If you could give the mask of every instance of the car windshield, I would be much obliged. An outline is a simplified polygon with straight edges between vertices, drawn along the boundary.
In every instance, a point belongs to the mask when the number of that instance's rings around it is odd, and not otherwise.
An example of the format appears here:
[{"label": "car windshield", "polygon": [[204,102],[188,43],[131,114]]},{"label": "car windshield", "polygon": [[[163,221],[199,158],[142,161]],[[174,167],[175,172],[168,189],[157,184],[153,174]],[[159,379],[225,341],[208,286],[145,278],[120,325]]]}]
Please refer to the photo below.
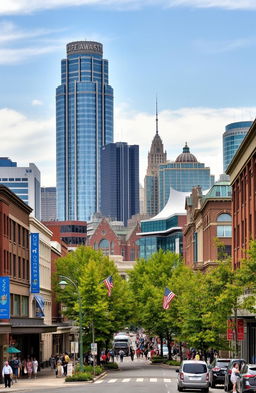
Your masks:
[{"label": "car windshield", "polygon": [[202,364],[198,364],[192,363],[194,364],[184,364],[183,367],[183,372],[187,373],[196,374],[202,374],[207,372],[207,370],[206,365]]},{"label": "car windshield", "polygon": [[216,366],[221,367],[227,367],[229,363],[229,360],[219,360],[221,361],[217,361]]}]

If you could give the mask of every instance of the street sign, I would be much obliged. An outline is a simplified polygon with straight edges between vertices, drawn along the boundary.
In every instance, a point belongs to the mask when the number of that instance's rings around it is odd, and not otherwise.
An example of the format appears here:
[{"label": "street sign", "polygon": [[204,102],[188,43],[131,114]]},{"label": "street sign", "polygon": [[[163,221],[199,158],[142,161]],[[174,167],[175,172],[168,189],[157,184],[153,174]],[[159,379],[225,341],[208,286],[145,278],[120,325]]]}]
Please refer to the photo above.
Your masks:
[{"label": "street sign", "polygon": [[238,319],[237,322],[237,336],[239,337],[237,337],[239,341],[245,340],[244,339],[244,320],[242,319]]},{"label": "street sign", "polygon": [[78,353],[78,342],[74,341],[72,341],[71,344],[71,353],[76,354]]},{"label": "street sign", "polygon": [[91,351],[92,355],[97,355],[97,343],[91,343]]}]

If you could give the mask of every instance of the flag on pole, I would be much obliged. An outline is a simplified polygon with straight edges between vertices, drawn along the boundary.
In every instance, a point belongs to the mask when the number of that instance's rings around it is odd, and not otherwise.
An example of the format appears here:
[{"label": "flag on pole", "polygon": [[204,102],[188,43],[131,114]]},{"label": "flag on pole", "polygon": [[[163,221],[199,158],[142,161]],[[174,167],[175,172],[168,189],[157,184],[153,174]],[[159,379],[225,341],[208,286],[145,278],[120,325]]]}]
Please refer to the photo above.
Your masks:
[{"label": "flag on pole", "polygon": [[169,307],[170,303],[175,296],[175,295],[170,289],[166,288],[165,289],[163,300],[163,308],[165,309],[169,309]]},{"label": "flag on pole", "polygon": [[103,282],[106,287],[108,291],[108,296],[111,296],[111,292],[113,287],[113,281],[112,276],[108,276]]}]

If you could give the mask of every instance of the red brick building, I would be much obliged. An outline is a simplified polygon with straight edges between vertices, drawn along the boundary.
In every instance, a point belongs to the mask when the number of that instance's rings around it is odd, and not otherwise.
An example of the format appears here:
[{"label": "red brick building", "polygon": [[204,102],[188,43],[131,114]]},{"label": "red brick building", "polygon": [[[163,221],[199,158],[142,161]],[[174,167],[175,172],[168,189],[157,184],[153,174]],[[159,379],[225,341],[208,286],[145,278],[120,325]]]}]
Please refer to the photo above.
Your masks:
[{"label": "red brick building", "polygon": [[53,240],[59,242],[63,241],[67,244],[69,248],[74,248],[80,245],[86,245],[87,227],[87,223],[84,221],[48,221],[42,223],[51,230],[53,234]]},{"label": "red brick building", "polygon": [[213,266],[218,259],[231,255],[232,236],[231,221],[232,223],[231,210],[231,188],[228,182],[217,182],[206,195],[202,195],[201,187],[194,187],[190,196],[186,198],[187,222],[184,231],[184,249],[185,263],[195,269],[206,270],[209,266]]},{"label": "red brick building", "polygon": [[234,268],[238,268],[240,265],[240,260],[246,256],[246,251],[249,247],[250,240],[256,238],[256,156],[256,120],[252,125],[227,169],[227,173],[230,175],[232,188],[232,203],[233,225],[233,260]]},{"label": "red brick building", "polygon": [[139,256],[139,247],[136,243],[138,239],[136,233],[140,231],[140,227],[138,223],[134,225],[126,227],[122,225],[118,222],[111,222],[105,218],[96,218],[90,223],[88,223],[87,241],[87,245],[95,249],[96,250],[100,249],[106,255],[121,255],[125,261],[132,261],[136,260]]}]

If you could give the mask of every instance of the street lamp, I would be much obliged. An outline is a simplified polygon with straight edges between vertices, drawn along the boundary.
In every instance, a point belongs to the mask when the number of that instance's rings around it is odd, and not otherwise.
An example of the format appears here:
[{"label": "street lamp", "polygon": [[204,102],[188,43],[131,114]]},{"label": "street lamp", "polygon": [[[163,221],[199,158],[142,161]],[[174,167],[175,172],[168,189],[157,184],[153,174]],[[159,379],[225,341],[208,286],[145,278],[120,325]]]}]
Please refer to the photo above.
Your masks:
[{"label": "street lamp", "polygon": [[82,302],[81,293],[77,284],[70,278],[66,276],[60,275],[60,278],[63,280],[59,282],[59,285],[61,289],[65,289],[69,282],[70,283],[75,287],[78,296],[79,312],[79,351],[80,355],[79,359],[80,371],[82,371],[83,365],[83,346],[82,327],[83,329],[82,322]]}]

